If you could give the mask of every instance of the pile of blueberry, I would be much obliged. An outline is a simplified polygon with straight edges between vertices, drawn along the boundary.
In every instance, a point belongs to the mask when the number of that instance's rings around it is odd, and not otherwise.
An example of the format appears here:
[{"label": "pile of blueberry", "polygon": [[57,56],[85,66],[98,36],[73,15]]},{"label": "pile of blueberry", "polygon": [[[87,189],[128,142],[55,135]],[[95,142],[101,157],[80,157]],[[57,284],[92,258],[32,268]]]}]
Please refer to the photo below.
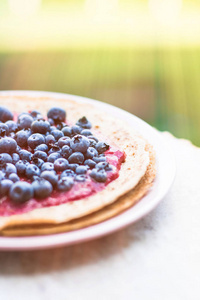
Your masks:
[{"label": "pile of blueberry", "polygon": [[0,107],[0,198],[7,196],[15,203],[22,203],[34,197],[37,199],[43,199],[51,195],[52,191],[55,190],[62,192],[70,190],[76,182],[83,182],[90,178],[97,182],[106,182],[107,178],[107,172],[113,170],[106,159],[105,152],[110,147],[107,143],[99,141],[90,130],[92,126],[85,116],[79,119],[76,125],[70,126],[66,124],[66,113],[63,109],[55,107],[49,110],[47,114],[47,121],[39,112],[34,110],[29,113],[22,113],[18,116],[17,121],[13,121],[13,115],[6,107]]}]

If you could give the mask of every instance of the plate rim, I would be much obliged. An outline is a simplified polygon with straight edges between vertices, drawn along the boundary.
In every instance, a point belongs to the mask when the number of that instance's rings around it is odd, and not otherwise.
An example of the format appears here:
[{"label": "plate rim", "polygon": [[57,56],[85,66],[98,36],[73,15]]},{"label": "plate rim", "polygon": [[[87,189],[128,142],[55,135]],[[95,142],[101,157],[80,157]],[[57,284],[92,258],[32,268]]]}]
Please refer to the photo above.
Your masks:
[{"label": "plate rim", "polygon": [[[149,213],[160,203],[169,190],[173,183],[175,178],[176,170],[175,156],[174,155],[168,144],[163,137],[160,132],[143,120],[136,116],[122,109],[107,103],[97,100],[81,96],[64,93],[51,92],[47,91],[21,90],[6,90],[4,91],[0,91],[0,96],[29,96],[47,96],[57,98],[64,98],[72,100],[72,101],[90,103],[101,107],[101,109],[108,109],[113,111],[112,113],[121,117],[123,116],[138,122],[141,127],[146,127],[152,134],[158,138],[165,147],[165,149],[168,153],[168,158],[171,165],[171,174],[168,175],[168,181],[165,187],[155,199],[144,209],[136,217],[132,218],[127,213],[134,209],[137,205],[137,204],[118,215],[110,219],[95,225],[69,232],[64,233],[60,233],[43,236],[17,237],[8,237],[0,236],[0,250],[5,251],[14,251],[35,250],[65,246],[71,245],[88,241],[94,239],[96,239],[122,229],[131,224],[136,222],[147,215]],[[140,204],[146,196],[139,201]],[[148,194],[152,194],[152,190],[150,190]],[[159,156],[158,152],[155,156]],[[122,219],[126,214],[126,218]]]}]

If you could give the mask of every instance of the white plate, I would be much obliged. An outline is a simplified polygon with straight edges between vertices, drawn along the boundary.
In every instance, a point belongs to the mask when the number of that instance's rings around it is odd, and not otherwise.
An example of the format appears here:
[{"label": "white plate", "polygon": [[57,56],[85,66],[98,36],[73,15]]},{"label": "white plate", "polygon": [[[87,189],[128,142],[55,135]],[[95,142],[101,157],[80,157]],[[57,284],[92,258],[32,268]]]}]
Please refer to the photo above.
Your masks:
[{"label": "white plate", "polygon": [[0,250],[29,250],[47,248],[56,247],[64,245],[69,245],[97,238],[111,233],[139,220],[156,207],[169,190],[175,176],[175,162],[174,157],[168,145],[159,132],[137,117],[127,112],[108,104],[86,98],[65,94],[35,91],[1,91],[0,95],[17,95],[40,96],[49,96],[57,98],[64,98],[79,102],[90,103],[104,110],[114,116],[127,122],[153,145],[156,152],[156,159],[157,175],[153,186],[147,195],[133,207],[113,218],[96,225],[70,232],[44,236],[24,237],[0,237]]}]

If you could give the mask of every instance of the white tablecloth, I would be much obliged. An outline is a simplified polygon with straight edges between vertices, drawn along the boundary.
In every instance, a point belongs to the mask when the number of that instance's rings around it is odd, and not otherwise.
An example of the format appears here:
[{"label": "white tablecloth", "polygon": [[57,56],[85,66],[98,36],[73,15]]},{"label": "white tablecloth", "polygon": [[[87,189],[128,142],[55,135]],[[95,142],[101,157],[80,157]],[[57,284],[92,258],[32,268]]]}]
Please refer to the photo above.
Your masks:
[{"label": "white tablecloth", "polygon": [[174,300],[191,300],[200,299],[200,149],[191,145],[189,142],[173,138],[165,133],[165,137],[171,145],[177,160],[177,173],[175,181],[169,193],[156,209],[145,218],[123,230],[103,238],[82,244],[56,249],[26,252],[0,252],[0,300],[42,300],[99,299]]}]

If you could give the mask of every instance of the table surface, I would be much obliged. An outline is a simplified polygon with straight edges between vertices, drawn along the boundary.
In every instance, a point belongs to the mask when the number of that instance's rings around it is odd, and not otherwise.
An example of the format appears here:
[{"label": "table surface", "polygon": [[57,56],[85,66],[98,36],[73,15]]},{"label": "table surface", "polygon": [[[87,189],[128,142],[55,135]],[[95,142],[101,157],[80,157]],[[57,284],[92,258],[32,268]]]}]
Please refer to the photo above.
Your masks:
[{"label": "table surface", "polygon": [[177,172],[174,184],[167,195],[155,210],[140,221],[120,231],[100,239],[77,245],[55,249],[25,252],[0,252],[0,299],[5,300],[33,300],[55,300],[57,296],[58,300],[82,299],[131,299],[144,300],[148,299],[159,300],[176,300],[199,299],[200,295],[200,236],[199,232],[200,224],[200,148],[195,147],[188,141],[175,139],[169,133],[164,133],[165,138],[171,146],[177,160]]}]

